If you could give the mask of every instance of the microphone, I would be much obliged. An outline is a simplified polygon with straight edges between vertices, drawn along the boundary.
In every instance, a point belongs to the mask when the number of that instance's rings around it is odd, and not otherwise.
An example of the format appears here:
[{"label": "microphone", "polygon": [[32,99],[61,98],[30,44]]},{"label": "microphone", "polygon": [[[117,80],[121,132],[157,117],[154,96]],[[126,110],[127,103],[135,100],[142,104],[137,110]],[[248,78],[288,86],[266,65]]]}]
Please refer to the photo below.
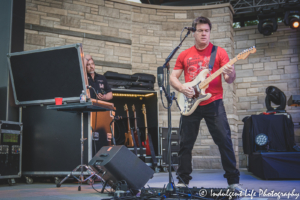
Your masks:
[{"label": "microphone", "polygon": [[157,70],[157,74],[158,86],[160,87],[160,91],[162,91],[163,84],[164,80],[164,73],[163,69],[164,71],[163,67],[158,67]]},{"label": "microphone", "polygon": [[91,89],[93,87],[88,85],[87,86],[86,85],[87,89]]},{"label": "microphone", "polygon": [[190,31],[195,32],[196,30],[196,28],[194,27],[184,27],[184,29],[186,29]]}]

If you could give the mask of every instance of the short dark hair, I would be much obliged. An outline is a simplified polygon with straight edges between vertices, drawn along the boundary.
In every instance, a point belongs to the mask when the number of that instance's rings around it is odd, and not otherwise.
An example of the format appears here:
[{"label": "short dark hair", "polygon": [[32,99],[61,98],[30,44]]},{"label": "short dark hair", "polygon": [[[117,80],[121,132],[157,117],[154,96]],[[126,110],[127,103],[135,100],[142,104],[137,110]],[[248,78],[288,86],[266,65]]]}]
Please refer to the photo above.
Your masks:
[{"label": "short dark hair", "polygon": [[211,31],[212,27],[210,20],[208,18],[201,16],[199,17],[198,17],[193,21],[192,26],[193,27],[196,29],[197,24],[208,24],[210,28]]}]

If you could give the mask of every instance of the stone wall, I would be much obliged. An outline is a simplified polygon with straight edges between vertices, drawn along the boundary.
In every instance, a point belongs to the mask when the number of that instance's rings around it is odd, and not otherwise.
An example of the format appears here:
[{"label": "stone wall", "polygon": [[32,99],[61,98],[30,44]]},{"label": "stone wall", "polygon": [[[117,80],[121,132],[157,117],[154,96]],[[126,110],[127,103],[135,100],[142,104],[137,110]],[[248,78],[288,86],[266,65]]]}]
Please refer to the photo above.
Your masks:
[{"label": "stone wall", "polygon": [[[214,44],[224,48],[232,59],[234,55],[234,46],[232,22],[232,9],[230,4],[198,7],[165,7],[133,3],[118,0],[26,0],[26,11],[25,50],[39,49],[82,42],[84,53],[93,55],[96,65],[96,72],[101,73],[108,71],[116,71],[120,73],[132,74],[138,72],[156,75],[158,66],[162,65],[169,54],[180,42],[181,29],[186,26],[191,26],[192,20],[200,15],[208,17],[213,23],[212,27],[211,40]],[[195,169],[212,168],[221,168],[219,152],[210,135],[203,120],[201,124],[200,133],[193,152],[193,165]],[[235,84],[224,83],[224,101],[232,132],[234,147],[238,159],[237,117],[235,103]],[[180,52],[194,45],[193,37],[189,36],[185,41],[170,63],[172,69]],[[167,127],[167,111],[159,101],[159,127]],[[178,127],[180,114],[174,102],[172,109],[172,127]],[[183,75],[180,80],[184,82]],[[181,36],[184,37],[186,32]]]},{"label": "stone wall", "polygon": [[[247,163],[246,157],[243,153],[241,136],[242,136],[243,123],[242,119],[246,116],[254,114],[258,114],[266,111],[265,100],[265,90],[267,87],[272,85],[277,87],[283,91],[288,99],[292,95],[300,94],[299,87],[299,76],[300,38],[299,30],[293,30],[283,24],[279,24],[278,29],[272,36],[264,36],[258,32],[257,26],[253,26],[236,29],[234,30],[235,50],[235,54],[239,53],[250,46],[256,46],[257,51],[255,54],[251,54],[246,60],[240,60],[235,66],[237,72],[236,87],[236,94],[238,121],[239,143],[239,167],[246,167]],[[294,123],[300,123],[300,115],[299,108],[286,106],[286,110],[291,114]],[[297,143],[300,143],[300,128],[297,124],[295,127],[295,138]]]}]

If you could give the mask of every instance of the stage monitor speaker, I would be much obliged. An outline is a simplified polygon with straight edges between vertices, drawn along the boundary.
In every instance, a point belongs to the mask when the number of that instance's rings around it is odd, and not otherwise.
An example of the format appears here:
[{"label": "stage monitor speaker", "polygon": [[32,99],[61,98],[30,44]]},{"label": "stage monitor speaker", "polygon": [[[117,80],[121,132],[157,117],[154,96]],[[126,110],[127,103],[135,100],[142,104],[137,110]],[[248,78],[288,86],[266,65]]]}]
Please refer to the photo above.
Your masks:
[{"label": "stage monitor speaker", "polygon": [[102,178],[114,189],[116,189],[118,182],[126,182],[129,188],[136,190],[140,189],[147,183],[149,179],[153,177],[154,171],[150,168],[141,160],[126,147],[122,145],[117,146],[106,146],[102,147],[89,163],[89,165],[94,171],[99,173],[102,169]]}]

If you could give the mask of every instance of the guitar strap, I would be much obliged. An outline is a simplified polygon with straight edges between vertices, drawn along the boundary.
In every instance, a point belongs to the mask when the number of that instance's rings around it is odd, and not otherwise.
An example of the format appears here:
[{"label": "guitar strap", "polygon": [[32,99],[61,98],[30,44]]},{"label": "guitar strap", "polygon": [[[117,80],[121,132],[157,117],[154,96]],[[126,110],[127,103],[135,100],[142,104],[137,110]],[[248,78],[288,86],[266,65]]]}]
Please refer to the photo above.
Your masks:
[{"label": "guitar strap", "polygon": [[214,44],[211,52],[211,54],[209,64],[209,71],[211,72],[213,68],[214,65],[217,52],[218,46],[214,46]]},{"label": "guitar strap", "polygon": [[151,136],[152,135],[148,134],[149,144],[151,154],[152,160],[152,162],[155,168],[157,166],[157,162],[154,149]]}]

